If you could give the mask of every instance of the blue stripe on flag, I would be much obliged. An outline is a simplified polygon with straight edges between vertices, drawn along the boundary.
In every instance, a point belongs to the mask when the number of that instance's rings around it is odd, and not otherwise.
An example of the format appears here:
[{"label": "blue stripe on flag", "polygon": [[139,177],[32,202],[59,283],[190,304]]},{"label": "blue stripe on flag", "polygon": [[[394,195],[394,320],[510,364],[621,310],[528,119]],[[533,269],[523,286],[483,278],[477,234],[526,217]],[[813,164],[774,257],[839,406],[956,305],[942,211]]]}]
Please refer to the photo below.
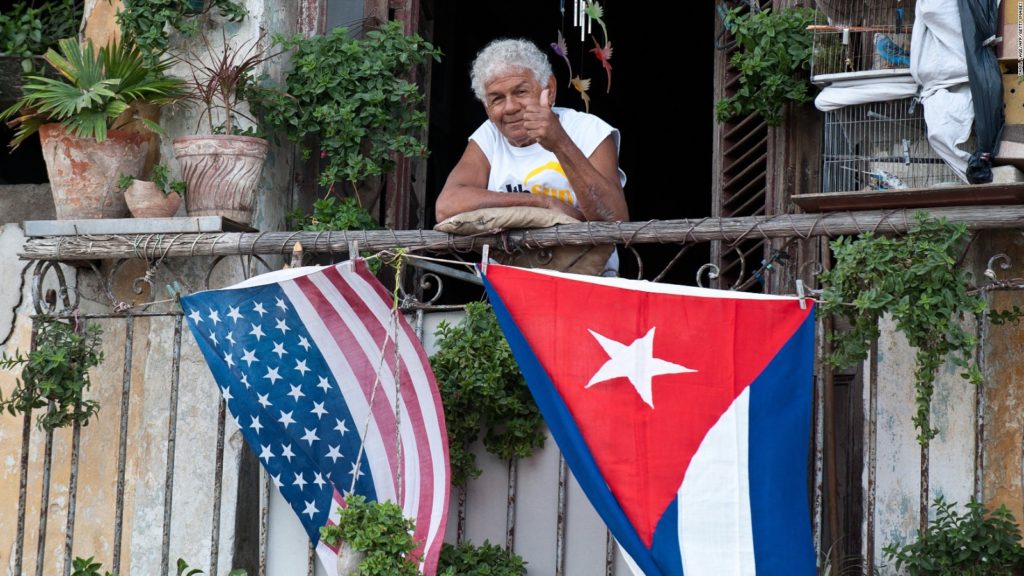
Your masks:
[{"label": "blue stripe on flag", "polygon": [[801,326],[750,387],[749,463],[751,515],[756,566],[758,576],[816,574],[808,501],[807,466],[810,432],[815,317],[810,313]]},{"label": "blue stripe on flag", "polygon": [[[653,556],[659,560],[659,565],[664,576],[683,576],[683,571],[678,528],[679,524],[678,511],[679,497],[675,497],[659,521],[654,532],[651,551]],[[674,558],[674,562],[667,561]]]},{"label": "blue stripe on flag", "polygon": [[483,282],[491,300],[492,306],[532,394],[574,475],[613,535],[647,576],[660,576],[664,574],[654,563],[650,552],[642,542],[604,480],[589,449],[582,441],[581,434],[564,402],[557,392],[551,380],[514,322],[498,293],[484,275]]}]

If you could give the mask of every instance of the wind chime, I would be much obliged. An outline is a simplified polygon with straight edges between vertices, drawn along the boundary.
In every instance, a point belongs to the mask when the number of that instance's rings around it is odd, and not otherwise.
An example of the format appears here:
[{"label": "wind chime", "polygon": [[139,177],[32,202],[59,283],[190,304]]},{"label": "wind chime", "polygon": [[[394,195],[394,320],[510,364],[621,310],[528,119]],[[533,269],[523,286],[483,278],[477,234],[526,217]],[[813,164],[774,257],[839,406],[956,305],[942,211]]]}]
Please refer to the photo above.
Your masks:
[{"label": "wind chime", "polygon": [[[606,73],[607,79],[606,93],[610,93],[612,68],[610,61],[613,51],[608,35],[607,27],[603,19],[603,9],[599,2],[586,0],[573,0],[573,33],[575,37],[575,29],[579,28],[579,36],[581,45],[578,69],[582,70],[582,64],[586,42],[586,37],[589,33],[594,47],[588,50],[600,62]],[[589,113],[590,97],[588,93],[591,85],[591,78],[582,78],[579,74],[573,75],[564,29],[565,25],[565,6],[566,0],[560,0],[561,21],[563,29],[558,30],[557,41],[550,44],[551,49],[564,60],[568,68],[570,80],[569,86],[575,88],[580,94],[585,106],[585,111]],[[592,34],[592,22],[597,22],[601,28],[604,38],[604,44],[600,44]]]}]

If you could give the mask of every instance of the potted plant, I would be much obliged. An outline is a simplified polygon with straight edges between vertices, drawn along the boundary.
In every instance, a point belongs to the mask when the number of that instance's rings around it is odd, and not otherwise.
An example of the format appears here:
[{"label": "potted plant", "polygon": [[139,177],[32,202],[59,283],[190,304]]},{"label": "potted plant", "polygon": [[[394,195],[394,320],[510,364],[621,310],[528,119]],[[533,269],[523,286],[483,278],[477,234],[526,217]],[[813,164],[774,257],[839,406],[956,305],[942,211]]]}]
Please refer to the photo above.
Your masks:
[{"label": "potted plant", "polygon": [[122,194],[115,184],[119,174],[139,174],[143,171],[150,137],[147,133],[120,129],[137,120],[150,130],[160,132],[159,125],[138,117],[131,106],[137,103],[166,104],[182,95],[182,81],[168,77],[164,73],[171,62],[164,60],[154,67],[145,66],[139,49],[127,43],[113,44],[95,50],[91,42],[81,44],[72,39],[64,39],[59,42],[60,53],[50,49],[45,56],[46,61],[58,71],[60,78],[29,75],[21,99],[0,114],[0,120],[10,120],[17,131],[11,145],[13,149],[34,133],[39,133],[57,213],[58,219],[120,217],[128,211]]},{"label": "potted plant", "polygon": [[158,164],[151,169],[150,180],[137,179],[129,175],[123,174],[119,177],[118,187],[125,191],[125,199],[131,214],[137,218],[162,218],[175,216],[187,188],[185,181],[170,178],[168,167]]},{"label": "potted plant", "polygon": [[353,495],[346,498],[346,507],[338,509],[339,517],[337,524],[325,526],[320,529],[321,540],[329,545],[338,547],[338,560],[337,573],[341,576],[357,574],[361,576],[416,576],[420,574],[418,567],[419,559],[414,552],[418,545],[412,535],[415,527],[413,521],[404,517],[402,509],[394,502],[370,502],[360,495]]},{"label": "potted plant", "polygon": [[17,353],[13,356],[0,355],[0,369],[8,370],[22,365],[21,375],[9,397],[5,398],[0,393],[0,410],[5,410],[12,415],[29,413],[35,409],[49,408],[38,415],[37,422],[41,428],[51,430],[77,423],[84,426],[100,410],[97,401],[84,399],[83,394],[90,387],[89,371],[102,363],[101,339],[102,331],[97,324],[69,323],[52,320],[41,322],[32,350],[27,356]]},{"label": "potted plant", "polygon": [[192,50],[184,58],[190,69],[190,99],[201,104],[200,125],[205,121],[207,134],[174,138],[173,147],[189,192],[185,202],[189,216],[219,215],[244,224],[251,224],[255,201],[255,195],[268,147],[267,140],[256,136],[254,129],[242,130],[239,126],[239,117],[251,120],[243,111],[245,87],[253,81],[253,74],[258,66],[277,54],[268,54],[261,48],[263,37],[235,48],[224,37],[221,49],[214,48],[204,36],[205,52]]},{"label": "potted plant", "polygon": [[386,173],[394,167],[396,153],[408,156],[425,156],[428,152],[416,133],[426,127],[426,115],[422,108],[424,96],[419,87],[407,78],[415,67],[429,58],[440,59],[440,51],[417,35],[405,35],[400,22],[392,21],[358,39],[350,37],[344,28],[337,28],[328,34],[306,38],[299,35],[289,38],[277,37],[274,42],[295,51],[292,57],[293,69],[286,77],[286,92],[257,91],[253,105],[267,123],[283,130],[291,141],[299,145],[305,159],[311,158],[310,139],[318,138],[321,177],[320,184],[331,194],[337,181],[350,184],[360,206],[359,184],[369,178]]}]

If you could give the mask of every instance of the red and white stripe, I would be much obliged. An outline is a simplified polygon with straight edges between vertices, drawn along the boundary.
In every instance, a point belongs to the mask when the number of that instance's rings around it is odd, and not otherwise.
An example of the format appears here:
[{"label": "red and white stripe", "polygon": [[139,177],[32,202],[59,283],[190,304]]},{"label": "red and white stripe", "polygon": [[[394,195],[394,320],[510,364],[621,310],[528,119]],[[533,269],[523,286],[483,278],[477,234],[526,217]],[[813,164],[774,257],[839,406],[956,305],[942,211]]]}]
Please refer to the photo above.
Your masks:
[{"label": "red and white stripe", "polygon": [[[364,459],[372,475],[378,499],[398,502],[407,516],[416,520],[415,538],[424,544],[423,571],[428,575],[435,573],[445,528],[449,494],[448,456],[447,439],[439,394],[424,350],[405,319],[398,315],[398,334],[389,334],[393,328],[391,297],[361,262],[354,264],[347,262],[281,282],[282,287],[322,354],[340,387],[353,417],[353,431],[359,434],[364,446]],[[396,392],[395,342],[398,346],[400,394]],[[334,553],[321,543],[317,551],[329,557]],[[339,491],[348,491],[349,485],[335,485]],[[399,408],[396,422],[396,402]]]}]

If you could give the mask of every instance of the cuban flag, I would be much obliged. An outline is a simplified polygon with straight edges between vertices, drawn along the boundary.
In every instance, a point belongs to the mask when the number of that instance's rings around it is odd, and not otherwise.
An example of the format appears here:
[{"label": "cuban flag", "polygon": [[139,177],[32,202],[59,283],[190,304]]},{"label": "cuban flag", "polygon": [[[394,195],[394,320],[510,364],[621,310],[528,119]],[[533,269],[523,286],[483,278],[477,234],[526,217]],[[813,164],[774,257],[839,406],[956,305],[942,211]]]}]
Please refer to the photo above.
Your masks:
[{"label": "cuban flag", "polygon": [[425,352],[404,317],[392,311],[392,297],[369,271],[362,260],[326,267],[297,268],[265,274],[226,289],[206,291],[181,298],[187,322],[207,362],[236,425],[281,494],[294,511],[314,545],[327,575],[337,575],[337,551],[319,540],[319,528],[338,520],[337,510],[349,493],[361,494],[371,501],[394,501],[415,524],[414,538],[421,543],[423,573],[434,575],[445,529],[449,494],[447,438],[439,394]]},{"label": "cuban flag", "polygon": [[634,565],[634,571],[651,576],[810,575],[815,573],[807,481],[811,411],[814,315],[812,306],[801,309],[798,299],[513,268],[491,264],[484,275],[485,285],[500,323],[529,386],[576,479]]}]

